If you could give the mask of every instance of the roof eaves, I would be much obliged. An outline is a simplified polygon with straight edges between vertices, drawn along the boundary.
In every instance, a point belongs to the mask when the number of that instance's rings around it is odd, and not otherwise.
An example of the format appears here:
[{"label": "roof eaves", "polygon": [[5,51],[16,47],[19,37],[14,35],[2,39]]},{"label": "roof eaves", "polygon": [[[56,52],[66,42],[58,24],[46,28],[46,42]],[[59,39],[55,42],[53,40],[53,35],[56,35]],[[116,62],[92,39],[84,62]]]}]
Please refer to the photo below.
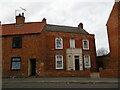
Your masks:
[{"label": "roof eaves", "polygon": [[71,33],[82,34],[88,35],[90,33],[81,33],[75,32],[71,32],[59,31],[47,30],[45,31],[52,32],[58,32],[67,33]]},{"label": "roof eaves", "polygon": [[24,34],[10,34],[4,35],[0,35],[0,37],[12,36],[21,35],[33,35],[42,34],[40,33],[28,33]]}]

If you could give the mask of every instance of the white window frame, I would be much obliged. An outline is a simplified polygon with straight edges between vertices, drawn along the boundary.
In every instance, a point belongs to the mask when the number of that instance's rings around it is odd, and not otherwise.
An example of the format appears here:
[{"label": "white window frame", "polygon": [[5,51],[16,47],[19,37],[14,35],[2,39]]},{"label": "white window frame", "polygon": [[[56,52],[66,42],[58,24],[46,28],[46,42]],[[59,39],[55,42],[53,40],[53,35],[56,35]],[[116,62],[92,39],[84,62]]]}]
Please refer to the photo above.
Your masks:
[{"label": "white window frame", "polygon": [[[86,68],[90,68],[91,66],[91,64],[90,55],[84,55],[84,66]],[[88,64],[89,62],[89,66],[86,66],[86,57],[85,56],[88,56],[89,60]]]},{"label": "white window frame", "polygon": [[75,48],[75,40],[76,39],[72,38],[70,40],[70,48]]},{"label": "white window frame", "polygon": [[[83,40],[83,50],[89,50],[89,40]],[[87,41],[88,45],[88,48],[85,47],[84,42],[85,41]]]},{"label": "white window frame", "polygon": [[[56,55],[55,58],[56,64],[55,62],[56,69],[63,69],[63,55]],[[58,59],[57,61],[57,56],[61,56],[62,58],[62,67],[57,67],[57,63]]]},{"label": "white window frame", "polygon": [[[55,45],[56,49],[64,49],[63,48],[63,39],[61,37],[57,37],[55,40]],[[57,39],[61,39],[61,47],[59,48],[57,46]]]}]

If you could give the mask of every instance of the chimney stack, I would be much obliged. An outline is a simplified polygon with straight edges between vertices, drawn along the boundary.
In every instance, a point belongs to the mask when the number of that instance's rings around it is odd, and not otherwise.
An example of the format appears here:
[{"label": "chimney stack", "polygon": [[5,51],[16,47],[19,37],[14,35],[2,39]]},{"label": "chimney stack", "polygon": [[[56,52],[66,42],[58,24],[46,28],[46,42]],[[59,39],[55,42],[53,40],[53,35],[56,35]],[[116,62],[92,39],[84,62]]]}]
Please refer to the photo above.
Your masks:
[{"label": "chimney stack", "polygon": [[16,24],[24,24],[25,22],[24,12],[23,14],[22,12],[22,16],[20,13],[17,17],[16,15]]},{"label": "chimney stack", "polygon": [[44,18],[43,17],[42,22],[46,23],[46,19]]},{"label": "chimney stack", "polygon": [[78,25],[78,29],[79,28],[83,29],[83,23],[81,23]]}]

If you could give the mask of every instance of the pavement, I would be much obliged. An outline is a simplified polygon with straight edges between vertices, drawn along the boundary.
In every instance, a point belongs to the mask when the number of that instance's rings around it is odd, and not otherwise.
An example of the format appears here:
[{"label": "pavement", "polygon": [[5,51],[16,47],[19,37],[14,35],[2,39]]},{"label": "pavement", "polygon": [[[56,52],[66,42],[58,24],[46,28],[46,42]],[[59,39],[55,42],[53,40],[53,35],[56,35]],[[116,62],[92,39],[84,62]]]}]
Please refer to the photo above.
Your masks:
[{"label": "pavement", "polygon": [[86,77],[38,77],[40,78],[36,77],[28,77],[26,78],[3,78],[2,81],[3,85],[5,83],[21,83],[19,82],[24,83],[51,83],[49,84],[54,83],[52,84],[56,83],[54,84],[59,83],[65,84],[63,83],[70,84],[116,84],[120,85],[120,78],[103,78],[93,77],[95,78],[90,77],[84,78]]},{"label": "pavement", "polygon": [[82,77],[38,77],[40,78],[36,77],[29,77],[25,78],[3,78],[2,81],[2,88],[22,88],[20,89],[25,88],[29,88],[27,89],[32,88],[110,88],[110,90],[111,90],[111,87],[114,90],[118,89],[120,85],[120,79],[116,78],[103,78],[93,77],[95,78],[91,77],[90,78],[86,77],[88,78]]}]

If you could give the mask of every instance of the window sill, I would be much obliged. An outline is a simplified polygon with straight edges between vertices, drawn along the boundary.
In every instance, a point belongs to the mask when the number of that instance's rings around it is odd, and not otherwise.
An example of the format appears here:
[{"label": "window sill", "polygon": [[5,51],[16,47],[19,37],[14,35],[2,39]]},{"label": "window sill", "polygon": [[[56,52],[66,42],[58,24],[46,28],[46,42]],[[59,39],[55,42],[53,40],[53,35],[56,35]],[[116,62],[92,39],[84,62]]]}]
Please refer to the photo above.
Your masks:
[{"label": "window sill", "polygon": [[56,48],[56,50],[62,50],[64,48]]},{"label": "window sill", "polygon": [[11,71],[20,71],[22,69],[11,69]]},{"label": "window sill", "polygon": [[91,49],[82,49],[88,51]]},{"label": "window sill", "polygon": [[63,70],[63,68],[56,68],[56,70]]},{"label": "window sill", "polygon": [[19,49],[23,47],[12,47],[12,49],[17,49],[18,48]]}]

